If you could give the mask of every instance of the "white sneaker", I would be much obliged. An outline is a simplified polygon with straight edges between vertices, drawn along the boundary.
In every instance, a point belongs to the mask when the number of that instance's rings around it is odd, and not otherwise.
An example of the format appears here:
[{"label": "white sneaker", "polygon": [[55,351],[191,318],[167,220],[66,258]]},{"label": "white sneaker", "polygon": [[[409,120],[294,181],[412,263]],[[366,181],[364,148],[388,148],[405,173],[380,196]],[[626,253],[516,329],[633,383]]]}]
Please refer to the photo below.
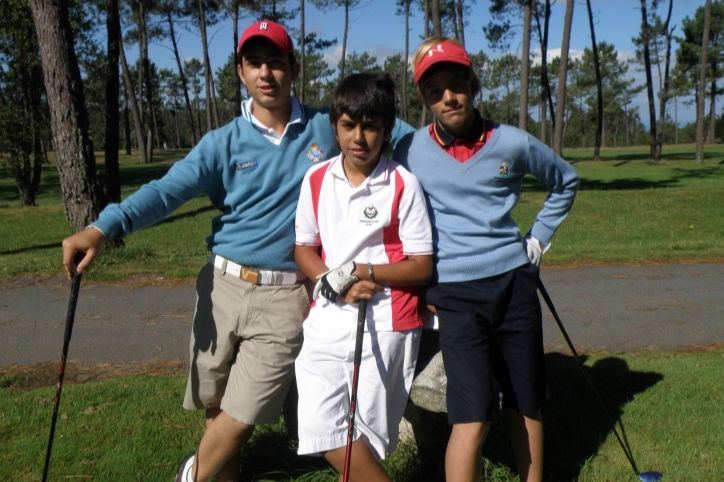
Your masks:
[{"label": "white sneaker", "polygon": [[180,463],[178,468],[176,477],[174,482],[193,482],[193,479],[191,473],[195,457],[195,453],[190,453],[182,459]]}]

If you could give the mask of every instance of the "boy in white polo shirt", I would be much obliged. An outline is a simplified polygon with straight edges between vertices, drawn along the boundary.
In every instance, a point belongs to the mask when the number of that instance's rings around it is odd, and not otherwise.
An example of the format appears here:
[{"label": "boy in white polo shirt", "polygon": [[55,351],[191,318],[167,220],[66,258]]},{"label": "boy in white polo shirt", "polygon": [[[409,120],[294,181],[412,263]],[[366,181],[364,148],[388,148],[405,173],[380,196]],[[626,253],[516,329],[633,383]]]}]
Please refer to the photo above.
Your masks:
[{"label": "boy in white polo shirt", "polygon": [[390,480],[378,460],[396,448],[399,424],[405,408],[414,372],[421,330],[426,312],[418,297],[419,286],[426,284],[431,274],[432,238],[425,200],[419,183],[407,170],[381,154],[389,141],[395,117],[395,94],[393,80],[387,74],[355,74],[344,79],[335,91],[330,116],[342,154],[309,170],[304,179],[296,216],[296,238],[295,259],[306,276],[318,279],[310,314],[303,326],[305,342],[296,363],[296,374],[299,393],[299,455],[321,454],[341,473],[344,465],[358,305],[360,299],[369,300],[360,369],[355,429],[350,474],[351,480]]}]

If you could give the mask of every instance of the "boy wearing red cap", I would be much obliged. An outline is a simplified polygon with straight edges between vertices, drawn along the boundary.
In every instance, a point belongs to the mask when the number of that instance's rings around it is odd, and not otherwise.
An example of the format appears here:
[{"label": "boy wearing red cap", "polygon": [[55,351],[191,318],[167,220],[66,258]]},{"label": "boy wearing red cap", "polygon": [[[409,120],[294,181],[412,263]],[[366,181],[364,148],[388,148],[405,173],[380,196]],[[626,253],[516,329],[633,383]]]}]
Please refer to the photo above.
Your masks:
[{"label": "boy wearing red cap", "polygon": [[[174,164],[163,178],[148,184],[119,204],[109,205],[88,229],[64,240],[63,262],[69,274],[84,271],[102,251],[105,239],[121,238],[139,229],[155,224],[186,202],[204,191],[220,213],[212,222],[212,234],[206,239],[211,256],[197,280],[197,300],[190,345],[191,359],[184,408],[206,410],[206,430],[197,451],[182,461],[176,477],[176,482],[204,482],[215,476],[218,482],[239,480],[239,451],[258,424],[278,422],[285,396],[294,377],[294,361],[302,345],[302,323],[309,309],[309,296],[304,276],[294,261],[294,220],[301,182],[310,165],[338,152],[327,109],[321,110],[304,106],[291,96],[291,86],[299,71],[290,37],[282,26],[263,19],[247,28],[238,44],[239,75],[251,97],[242,104],[242,116],[219,129],[208,133],[186,158]],[[393,142],[411,129],[398,121],[392,133]],[[73,260],[77,252],[87,253],[77,267]]]},{"label": "boy wearing red cap", "polygon": [[[472,103],[481,86],[464,48],[453,39],[430,38],[418,48],[412,64],[419,95],[435,115],[435,121],[399,142],[393,155],[417,177],[425,192],[433,223],[435,272],[427,293],[427,303],[439,318],[440,345],[447,377],[447,405],[449,422],[453,427],[446,454],[446,476],[448,482],[480,480],[482,467],[481,452],[493,412],[500,403],[497,393],[502,392],[502,407],[509,409],[512,444],[521,481],[542,481],[543,459],[543,425],[539,408],[547,393],[542,334],[542,316],[536,290],[540,258],[556,229],[568,214],[577,191],[578,177],[574,169],[545,145],[519,129],[483,119]],[[548,185],[549,194],[528,235],[524,239],[510,213],[518,202],[523,178],[527,173]]]}]

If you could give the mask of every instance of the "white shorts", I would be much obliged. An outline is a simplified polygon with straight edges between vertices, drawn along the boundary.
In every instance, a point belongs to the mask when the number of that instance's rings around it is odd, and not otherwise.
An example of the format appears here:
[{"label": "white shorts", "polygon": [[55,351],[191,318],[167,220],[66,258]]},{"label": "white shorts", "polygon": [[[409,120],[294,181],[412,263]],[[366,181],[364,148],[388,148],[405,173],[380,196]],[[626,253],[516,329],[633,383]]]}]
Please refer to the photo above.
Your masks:
[{"label": "white shorts", "polygon": [[[299,455],[320,455],[328,451],[346,446],[350,397],[352,385],[356,331],[347,324],[341,325],[328,317],[324,320],[310,317],[303,323],[304,343],[295,365],[299,397],[298,413]],[[365,332],[359,376],[354,435],[354,440],[364,437],[375,455],[380,459],[397,448],[399,427],[407,402],[414,374],[422,328],[404,331]]]}]

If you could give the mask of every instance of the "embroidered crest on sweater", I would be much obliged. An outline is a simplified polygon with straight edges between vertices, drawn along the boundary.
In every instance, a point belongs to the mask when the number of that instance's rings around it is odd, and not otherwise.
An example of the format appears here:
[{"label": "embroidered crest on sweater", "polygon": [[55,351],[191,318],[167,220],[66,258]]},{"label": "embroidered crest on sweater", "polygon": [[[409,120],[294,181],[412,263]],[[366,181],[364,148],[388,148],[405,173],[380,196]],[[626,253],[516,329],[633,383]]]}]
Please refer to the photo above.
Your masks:
[{"label": "embroidered crest on sweater", "polygon": [[320,162],[323,158],[323,151],[319,148],[317,144],[312,144],[309,148],[306,155],[307,155],[308,160],[314,163]]}]

